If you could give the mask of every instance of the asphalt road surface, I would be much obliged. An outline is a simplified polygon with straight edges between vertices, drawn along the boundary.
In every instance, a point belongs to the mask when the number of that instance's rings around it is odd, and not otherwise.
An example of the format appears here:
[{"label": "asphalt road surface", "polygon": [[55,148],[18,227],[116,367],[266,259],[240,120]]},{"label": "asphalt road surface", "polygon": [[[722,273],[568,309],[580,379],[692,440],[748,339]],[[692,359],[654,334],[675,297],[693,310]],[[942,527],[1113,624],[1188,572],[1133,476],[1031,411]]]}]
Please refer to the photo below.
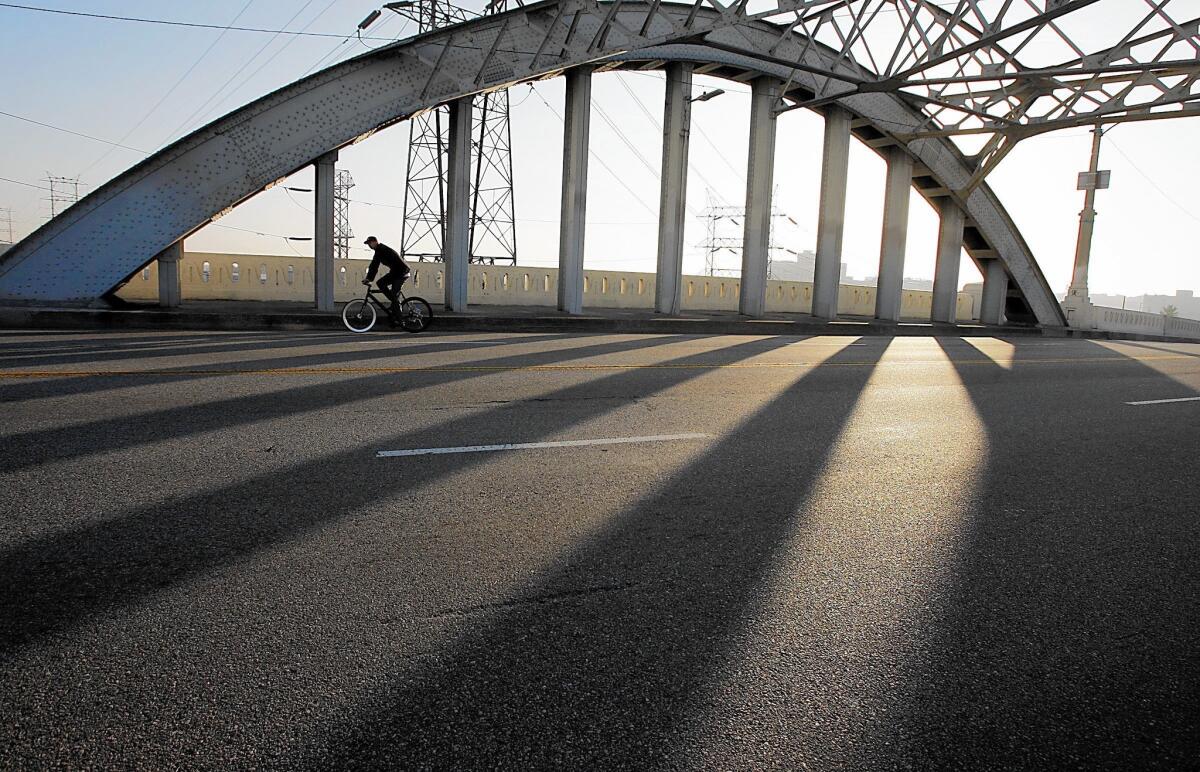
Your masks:
[{"label": "asphalt road surface", "polygon": [[[331,333],[7,333],[0,346],[0,768],[597,768],[662,769],[1195,768],[1200,744],[1200,400],[1143,403],[1200,396],[1200,346],[1040,339],[501,335],[353,336]],[[514,444],[515,449],[380,456],[380,452]]]}]

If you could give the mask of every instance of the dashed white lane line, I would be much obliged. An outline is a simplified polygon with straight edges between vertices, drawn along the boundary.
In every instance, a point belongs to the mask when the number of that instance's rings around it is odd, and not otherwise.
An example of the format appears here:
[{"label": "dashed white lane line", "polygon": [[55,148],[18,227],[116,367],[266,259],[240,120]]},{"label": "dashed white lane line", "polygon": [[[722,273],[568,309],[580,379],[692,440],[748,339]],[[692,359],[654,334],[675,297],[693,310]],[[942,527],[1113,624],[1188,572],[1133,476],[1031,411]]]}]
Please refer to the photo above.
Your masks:
[{"label": "dashed white lane line", "polygon": [[1154,400],[1132,401],[1127,402],[1124,404],[1136,406],[1161,404],[1187,402],[1200,401],[1200,396],[1176,398]]},{"label": "dashed white lane line", "polygon": [[583,446],[675,441],[709,438],[713,435],[700,433],[613,438],[602,438],[583,440],[537,442],[533,443],[519,443],[397,450],[385,450],[377,451],[377,458],[442,454],[469,453],[548,448],[578,447]]}]

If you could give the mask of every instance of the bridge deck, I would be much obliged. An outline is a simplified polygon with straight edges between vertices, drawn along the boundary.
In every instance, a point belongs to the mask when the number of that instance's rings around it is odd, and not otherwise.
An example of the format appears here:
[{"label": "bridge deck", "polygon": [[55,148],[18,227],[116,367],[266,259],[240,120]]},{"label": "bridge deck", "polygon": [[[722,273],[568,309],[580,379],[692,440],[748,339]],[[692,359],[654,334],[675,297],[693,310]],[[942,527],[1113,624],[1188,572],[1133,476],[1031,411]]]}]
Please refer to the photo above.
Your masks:
[{"label": "bridge deck", "polygon": [[[1200,704],[1197,437],[1200,401],[1131,406],[1127,402],[1200,395],[1200,346],[1033,339],[502,335],[354,336],[330,333],[0,333],[0,496],[0,766],[510,767],[549,765],[695,768],[1094,767],[1182,767],[1194,761]],[[555,444],[505,451],[378,457],[377,452],[504,444]]]}]

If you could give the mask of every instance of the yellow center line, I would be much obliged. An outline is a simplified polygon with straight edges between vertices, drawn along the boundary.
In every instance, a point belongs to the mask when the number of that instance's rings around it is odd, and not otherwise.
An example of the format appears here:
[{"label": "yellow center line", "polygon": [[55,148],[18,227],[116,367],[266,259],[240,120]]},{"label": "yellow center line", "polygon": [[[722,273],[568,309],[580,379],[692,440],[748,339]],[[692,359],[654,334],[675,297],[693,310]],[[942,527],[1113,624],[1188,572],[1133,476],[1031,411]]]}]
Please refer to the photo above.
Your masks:
[{"label": "yellow center line", "polygon": [[[99,370],[84,370],[66,371],[48,370],[0,371],[0,379],[71,377],[131,376],[250,375],[288,376],[301,375],[472,372],[539,372],[608,371],[645,369],[686,370],[813,368],[818,367],[879,367],[945,365],[948,359],[936,360],[832,362],[825,361],[805,362],[777,362],[632,364],[522,365],[467,365],[379,367],[346,367],[251,369]],[[1043,364],[1121,364],[1135,362],[1196,359],[1187,355],[1165,355],[1158,356],[1079,358],[1042,358],[1019,361],[1018,365]],[[949,360],[956,365],[996,365],[990,357],[966,360]]]}]

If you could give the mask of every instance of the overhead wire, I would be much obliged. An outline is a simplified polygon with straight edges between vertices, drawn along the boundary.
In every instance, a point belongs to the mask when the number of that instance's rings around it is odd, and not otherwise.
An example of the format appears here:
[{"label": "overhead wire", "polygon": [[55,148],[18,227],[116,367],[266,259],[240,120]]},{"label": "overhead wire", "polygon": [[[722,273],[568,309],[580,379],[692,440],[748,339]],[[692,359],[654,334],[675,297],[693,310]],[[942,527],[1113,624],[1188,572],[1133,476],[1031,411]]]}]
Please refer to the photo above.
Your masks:
[{"label": "overhead wire", "polygon": [[19,180],[4,177],[0,177],[0,181],[6,182],[32,188],[49,192],[52,192],[50,188],[43,186]]},{"label": "overhead wire", "polygon": [[[173,130],[163,142],[163,147],[180,135],[180,131],[191,125],[196,118],[204,113],[225,90],[232,83],[260,56],[275,42],[279,35],[275,34],[265,43],[240,67],[184,120]],[[284,25],[285,27],[298,18],[315,0],[307,0],[304,4]]]},{"label": "overhead wire", "polygon": [[[617,79],[638,106],[642,112],[659,131],[663,130],[662,124],[650,111],[636,93],[618,73]],[[722,160],[738,178],[745,186],[745,176],[732,165],[713,141],[707,136],[696,122],[692,122],[690,128],[698,132],[708,143]],[[722,204],[728,203],[717,187],[697,169],[690,169],[691,172],[696,174],[708,189],[712,190]]]},{"label": "overhead wire", "polygon": [[[589,221],[588,225],[620,226],[635,225],[658,225],[657,221]],[[401,205],[355,199],[346,199],[351,203],[375,207],[382,207],[394,209],[404,209]],[[560,220],[543,219],[536,218],[516,218],[521,222],[544,223],[556,223]]]},{"label": "overhead wire", "polygon": [[[120,146],[152,116],[163,104],[172,95],[211,52],[256,0],[248,0],[241,9],[200,55],[162,96],[158,100],[121,138],[116,145]],[[111,147],[75,176],[82,178],[88,172],[106,159],[112,153]]]},{"label": "overhead wire", "polygon": [[[657,215],[659,213],[648,204],[631,188],[624,181],[615,171],[611,169],[597,153],[589,147],[589,154],[640,204],[653,215]],[[539,91],[534,86],[534,91],[550,112],[558,118],[560,122],[565,122],[561,114],[556,111]]]},{"label": "overhead wire", "polygon": [[[354,41],[363,42],[361,30],[355,29],[349,33],[327,53],[305,71],[301,77],[305,77],[315,71],[328,61],[336,59],[339,51],[343,46]],[[378,39],[383,36],[377,34],[396,18],[402,18],[395,14],[386,18],[376,29],[376,34],[372,39]],[[384,45],[399,39],[408,27],[410,22],[409,18],[403,18],[404,23],[396,35],[387,41]]]},{"label": "overhead wire", "polygon": [[87,139],[115,147],[124,149],[148,155],[148,151],[122,144],[124,138],[119,142],[114,142],[91,135],[29,118],[0,110],[0,115],[6,116],[14,119]]},{"label": "overhead wire", "polygon": [[1121,156],[1125,158],[1132,168],[1150,184],[1161,196],[1190,218],[1200,223],[1200,217],[1188,210],[1173,197],[1160,187],[1151,176],[1146,173],[1109,137],[1108,142]]},{"label": "overhead wire", "polygon": [[286,29],[287,25],[280,29],[228,26],[217,24],[202,23],[95,13],[0,2],[0,7],[52,14],[107,20],[192,28],[270,34],[274,37],[284,35],[298,37],[339,38],[343,35],[336,33],[308,32],[307,28],[297,31]]},{"label": "overhead wire", "polygon": [[[249,84],[254,78],[294,42],[298,39],[293,37],[280,47],[268,58],[223,97],[214,104],[214,109],[219,107],[232,96]],[[331,0],[317,15],[313,17],[303,29],[306,29],[329,11],[338,0]],[[301,11],[309,5],[307,3]]]}]

